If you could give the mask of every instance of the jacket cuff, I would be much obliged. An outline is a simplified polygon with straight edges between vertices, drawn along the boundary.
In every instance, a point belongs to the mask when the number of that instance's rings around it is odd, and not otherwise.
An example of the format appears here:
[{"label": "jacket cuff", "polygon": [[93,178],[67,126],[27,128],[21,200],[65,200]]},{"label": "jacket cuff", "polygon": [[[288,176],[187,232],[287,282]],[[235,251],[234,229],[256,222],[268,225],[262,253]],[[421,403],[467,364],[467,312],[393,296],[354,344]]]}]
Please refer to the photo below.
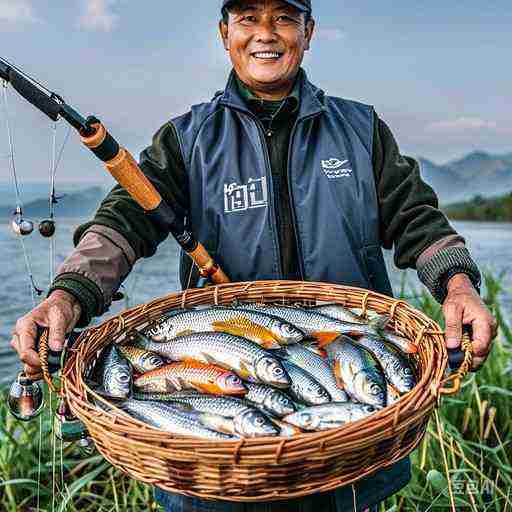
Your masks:
[{"label": "jacket cuff", "polygon": [[103,295],[101,291],[94,282],[80,274],[74,273],[65,273],[58,276],[54,281],[48,292],[48,297],[54,290],[63,290],[73,295],[80,304],[81,308],[81,315],[77,323],[76,327],[86,327],[94,316],[100,316],[104,311],[104,306]]},{"label": "jacket cuff", "polygon": [[422,283],[426,286],[437,301],[442,304],[446,298],[448,281],[456,274],[463,273],[468,276],[476,290],[480,293],[481,277],[479,269],[471,257],[469,252],[466,247],[448,247],[438,251],[420,268],[418,268],[418,276]]},{"label": "jacket cuff", "polygon": [[465,247],[449,247],[436,252],[424,266],[418,269],[418,276],[421,282],[428,288],[435,299],[441,304],[446,300],[448,282],[455,274],[465,274],[468,276],[476,290],[480,293],[480,286],[482,281],[482,277],[478,268]]}]

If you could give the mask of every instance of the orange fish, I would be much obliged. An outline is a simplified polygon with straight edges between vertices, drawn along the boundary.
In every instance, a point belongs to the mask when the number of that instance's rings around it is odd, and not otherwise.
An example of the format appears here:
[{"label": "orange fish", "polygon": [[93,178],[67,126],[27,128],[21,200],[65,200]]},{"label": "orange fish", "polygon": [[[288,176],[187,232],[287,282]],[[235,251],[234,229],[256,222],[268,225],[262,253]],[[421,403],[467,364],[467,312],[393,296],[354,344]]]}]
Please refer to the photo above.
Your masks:
[{"label": "orange fish", "polygon": [[170,364],[143,374],[135,379],[134,386],[142,391],[149,392],[164,393],[189,389],[194,389],[201,392],[214,394],[229,395],[245,395],[247,391],[240,378],[234,373],[214,365],[201,363],[194,361],[187,361]]}]

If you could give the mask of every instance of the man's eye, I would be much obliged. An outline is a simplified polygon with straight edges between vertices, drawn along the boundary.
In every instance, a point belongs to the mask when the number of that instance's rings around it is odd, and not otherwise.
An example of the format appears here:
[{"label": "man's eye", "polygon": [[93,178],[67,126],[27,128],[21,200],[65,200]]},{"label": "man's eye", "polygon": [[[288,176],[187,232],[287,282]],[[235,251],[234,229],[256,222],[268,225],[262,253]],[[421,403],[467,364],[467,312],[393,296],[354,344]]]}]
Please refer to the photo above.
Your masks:
[{"label": "man's eye", "polygon": [[278,22],[283,23],[289,23],[294,21],[294,19],[289,16],[285,15],[281,15],[276,18],[277,23]]},{"label": "man's eye", "polygon": [[256,21],[256,16],[252,15],[247,15],[242,18],[242,22],[251,23],[257,22]]}]

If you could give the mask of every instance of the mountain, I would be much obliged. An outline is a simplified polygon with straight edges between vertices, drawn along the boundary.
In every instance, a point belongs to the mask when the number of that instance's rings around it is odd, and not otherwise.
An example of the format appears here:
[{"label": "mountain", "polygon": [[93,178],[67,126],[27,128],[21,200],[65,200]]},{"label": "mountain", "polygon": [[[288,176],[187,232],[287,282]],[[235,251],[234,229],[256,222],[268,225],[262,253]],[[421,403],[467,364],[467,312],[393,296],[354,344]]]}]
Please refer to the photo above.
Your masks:
[{"label": "mountain", "polygon": [[[97,208],[101,200],[106,196],[106,190],[99,186],[93,186],[77,192],[63,194],[58,200],[58,202],[55,206],[55,215],[57,218],[62,217],[86,217],[92,215]],[[24,214],[27,218],[39,220],[48,217],[49,206],[47,197],[28,202],[23,205]],[[11,217],[15,206],[0,206],[0,218]]]},{"label": "mountain", "polygon": [[494,155],[481,151],[475,151],[461,158],[442,165],[438,165],[424,158],[419,158],[423,179],[432,186],[438,195],[442,204],[464,201],[478,195],[485,197],[499,196],[512,190],[512,154]]}]

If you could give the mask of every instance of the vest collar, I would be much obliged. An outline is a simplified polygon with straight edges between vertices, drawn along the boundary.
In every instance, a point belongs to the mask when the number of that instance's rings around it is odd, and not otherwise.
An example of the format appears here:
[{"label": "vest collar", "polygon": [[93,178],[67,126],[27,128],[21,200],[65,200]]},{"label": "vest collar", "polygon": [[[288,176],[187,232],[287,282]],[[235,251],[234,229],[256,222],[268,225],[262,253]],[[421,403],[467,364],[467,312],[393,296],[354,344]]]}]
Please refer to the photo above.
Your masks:
[{"label": "vest collar", "polygon": [[[326,109],[323,105],[324,93],[322,90],[316,87],[308,81],[305,71],[301,68],[299,71],[300,91],[300,103],[298,116],[298,120],[322,113]],[[240,95],[236,81],[236,76],[234,70],[232,70],[229,77],[226,87],[220,98],[220,104],[229,107],[234,108],[249,113],[251,113],[245,101]]]}]

